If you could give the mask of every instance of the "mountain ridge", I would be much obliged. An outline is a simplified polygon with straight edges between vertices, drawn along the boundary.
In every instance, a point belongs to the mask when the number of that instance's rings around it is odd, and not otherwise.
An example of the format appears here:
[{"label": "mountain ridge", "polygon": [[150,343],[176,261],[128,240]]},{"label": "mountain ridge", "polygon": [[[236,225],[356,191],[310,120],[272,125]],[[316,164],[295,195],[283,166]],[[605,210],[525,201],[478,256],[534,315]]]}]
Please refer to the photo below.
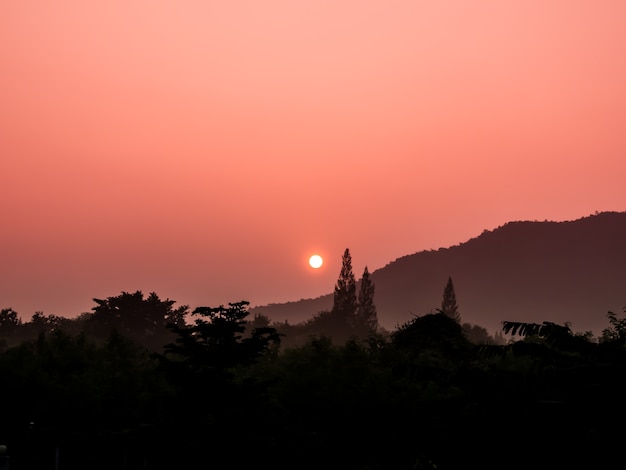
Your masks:
[{"label": "mountain ridge", "polygon": [[[605,211],[568,221],[511,221],[492,230],[485,230],[479,235],[459,244],[435,250],[426,250],[403,256],[370,273],[376,290],[374,298],[381,326],[391,330],[416,315],[430,313],[440,306],[444,287],[449,276],[453,281],[462,321],[483,326],[492,332],[501,330],[501,321],[513,321],[570,323],[573,330],[581,332],[591,331],[598,336],[607,325],[606,314],[610,310],[620,314],[626,302],[626,212]],[[255,307],[250,312],[266,315],[273,321],[295,324],[307,320],[318,312],[332,308],[332,292],[315,298]]]}]

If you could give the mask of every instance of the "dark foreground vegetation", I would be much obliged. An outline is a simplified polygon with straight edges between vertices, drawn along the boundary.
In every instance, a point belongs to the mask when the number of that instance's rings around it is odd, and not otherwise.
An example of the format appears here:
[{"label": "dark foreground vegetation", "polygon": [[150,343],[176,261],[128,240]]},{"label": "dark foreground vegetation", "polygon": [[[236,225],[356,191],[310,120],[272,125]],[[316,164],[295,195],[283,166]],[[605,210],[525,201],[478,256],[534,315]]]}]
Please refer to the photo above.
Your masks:
[{"label": "dark foreground vegetation", "polygon": [[573,333],[567,325],[504,322],[502,331],[513,339],[506,342],[475,333],[482,329],[461,324],[450,279],[440,311],[417,316],[388,333],[377,328],[372,286],[365,282],[356,293],[347,257],[336,287],[334,308],[300,325],[274,324],[262,317],[249,318],[247,301],[192,310],[153,294],[127,293],[96,302],[93,312],[72,320],[38,314],[24,324],[10,308],[0,313],[0,401],[1,405],[0,444],[6,446],[11,469],[234,469],[263,468],[286,469],[401,469],[622,468],[626,386],[626,320],[610,312],[602,337]]}]

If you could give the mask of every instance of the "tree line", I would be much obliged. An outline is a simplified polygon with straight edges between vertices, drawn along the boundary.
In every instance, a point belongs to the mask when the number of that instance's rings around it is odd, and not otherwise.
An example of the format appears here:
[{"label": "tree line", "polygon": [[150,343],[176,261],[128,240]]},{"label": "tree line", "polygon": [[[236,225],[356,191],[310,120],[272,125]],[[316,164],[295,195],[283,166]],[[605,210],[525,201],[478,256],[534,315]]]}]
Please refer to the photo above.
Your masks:
[{"label": "tree line", "polygon": [[36,314],[30,322],[21,323],[16,312],[5,308],[0,315],[0,403],[3,407],[0,436],[12,469],[154,469],[200,467],[226,469],[258,467],[364,469],[555,468],[577,465],[605,468],[616,459],[624,434],[616,424],[625,418],[621,398],[626,388],[626,320],[609,311],[607,327],[600,338],[572,332],[568,325],[504,322],[502,331],[512,339],[499,342],[462,322],[451,277],[444,287],[440,309],[415,317],[390,332],[379,328],[375,305],[375,289],[366,267],[357,290],[349,249],[345,250],[331,308],[298,325],[276,324],[259,315],[249,319],[248,301],[213,307],[175,307],[176,302],[137,292],[96,300],[92,312],[73,320]]}]

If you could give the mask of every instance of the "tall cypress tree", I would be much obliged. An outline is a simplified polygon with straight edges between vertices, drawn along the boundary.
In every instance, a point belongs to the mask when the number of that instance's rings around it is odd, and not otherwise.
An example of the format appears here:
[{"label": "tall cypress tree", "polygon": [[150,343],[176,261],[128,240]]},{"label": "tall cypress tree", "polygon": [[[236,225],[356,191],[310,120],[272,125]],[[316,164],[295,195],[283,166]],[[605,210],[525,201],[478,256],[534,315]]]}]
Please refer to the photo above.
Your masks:
[{"label": "tall cypress tree", "polygon": [[350,251],[346,247],[342,259],[342,266],[339,277],[335,285],[332,312],[336,319],[343,323],[350,324],[356,312],[357,301],[356,290],[356,283],[352,268]]},{"label": "tall cypress tree", "polygon": [[440,311],[449,317],[460,323],[461,319],[457,304],[456,299],[452,278],[450,276],[445,287]]},{"label": "tall cypress tree", "polygon": [[364,270],[360,285],[356,315],[356,322],[358,326],[358,329],[363,329],[366,334],[377,331],[378,327],[377,311],[373,300],[375,288],[371,280],[367,265]]}]

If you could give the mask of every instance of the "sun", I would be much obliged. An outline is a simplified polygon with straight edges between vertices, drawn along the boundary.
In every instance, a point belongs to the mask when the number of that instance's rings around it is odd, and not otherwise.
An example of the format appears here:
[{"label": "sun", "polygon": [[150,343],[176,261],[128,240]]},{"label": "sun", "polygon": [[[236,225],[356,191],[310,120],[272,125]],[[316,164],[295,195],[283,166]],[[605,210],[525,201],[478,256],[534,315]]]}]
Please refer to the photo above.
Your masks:
[{"label": "sun", "polygon": [[317,269],[321,267],[323,263],[323,258],[319,255],[312,255],[309,259],[309,264],[312,268]]}]

